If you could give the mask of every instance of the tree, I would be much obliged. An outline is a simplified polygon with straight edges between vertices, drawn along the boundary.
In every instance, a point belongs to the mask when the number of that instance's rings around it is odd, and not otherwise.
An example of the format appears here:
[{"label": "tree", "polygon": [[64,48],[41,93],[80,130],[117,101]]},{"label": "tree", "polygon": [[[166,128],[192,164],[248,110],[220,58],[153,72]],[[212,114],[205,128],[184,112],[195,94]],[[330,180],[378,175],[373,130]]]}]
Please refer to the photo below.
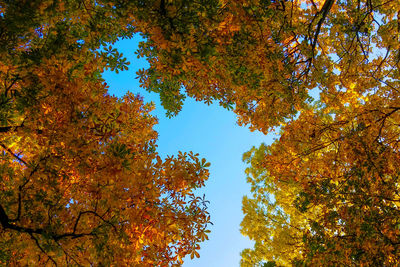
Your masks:
[{"label": "tree", "polygon": [[[333,94],[341,88],[343,92],[352,82],[354,90],[360,93],[391,85],[389,80],[398,74],[392,68],[397,65],[398,52],[397,1],[279,1],[264,1],[150,1],[142,18],[148,22],[137,27],[149,39],[142,47],[141,54],[149,57],[151,66],[148,70],[142,70],[139,74],[145,87],[160,93],[170,101],[165,105],[173,112],[177,111],[184,95],[188,95],[207,103],[217,100],[225,107],[232,108],[239,116],[239,123],[250,124],[251,129],[258,129],[267,133],[271,127],[277,126],[296,115],[298,111],[307,106],[309,91],[318,88],[325,93]],[[179,91],[183,86],[185,93]]]},{"label": "tree", "polygon": [[158,266],[179,265],[185,255],[198,256],[199,243],[207,238],[209,218],[206,208],[206,200],[195,195],[194,190],[202,186],[208,177],[208,163],[191,152],[161,159],[156,150],[157,133],[151,128],[158,122],[150,113],[152,105],[143,103],[142,97],[128,93],[122,100],[109,95],[101,74],[106,68],[127,70],[127,61],[112,47],[99,50],[101,44],[111,43],[122,37],[132,37],[133,30],[122,10],[107,2],[95,1],[0,1],[0,52],[1,56],[0,67],[0,187],[0,260],[1,264],[22,265],[100,265]]},{"label": "tree", "polygon": [[243,197],[243,210],[245,216],[241,224],[242,228],[242,233],[255,241],[254,250],[246,249],[242,251],[242,266],[264,266],[267,260],[277,263],[278,266],[289,265],[291,261],[299,256],[299,250],[302,243],[302,229],[306,229],[309,225],[307,220],[312,214],[311,212],[303,213],[299,211],[293,203],[299,193],[299,188],[295,186],[289,180],[287,183],[275,181],[274,177],[270,176],[263,165],[265,155],[268,150],[267,146],[261,145],[258,149],[254,147],[243,155],[243,160],[247,163],[252,165],[245,170],[253,193],[253,198]]},{"label": "tree", "polygon": [[[398,136],[399,108],[398,91],[399,73],[398,40],[399,36],[398,17],[399,3],[375,1],[359,2],[328,1],[322,2],[299,3],[295,8],[311,19],[309,23],[305,19],[303,28],[308,30],[311,37],[311,57],[308,62],[307,79],[313,81],[313,86],[319,90],[319,100],[298,110],[297,116],[282,122],[281,137],[270,146],[262,146],[247,153],[244,158],[250,165],[247,171],[253,194],[252,198],[243,198],[245,217],[242,223],[242,232],[256,241],[254,248],[242,252],[242,266],[252,266],[274,261],[280,265],[345,265],[390,266],[399,264],[399,191],[397,166],[399,162]],[[300,35],[307,42],[306,35],[296,31],[292,34]]]},{"label": "tree", "polygon": [[325,113],[326,109],[303,112],[297,120],[290,123],[283,128],[281,138],[269,147],[263,146],[248,153],[245,158],[251,165],[248,169],[249,181],[252,185],[253,199],[244,199],[245,220],[241,223],[243,233],[256,240],[255,249],[243,251],[243,265],[263,262],[267,260],[274,260],[283,265],[290,263],[312,265],[396,265],[399,261],[400,238],[399,225],[399,193],[397,164],[399,163],[398,140],[398,115],[395,108],[376,108],[375,103],[367,103],[356,108],[344,107],[335,112]]},{"label": "tree", "polygon": [[[254,193],[253,198],[244,198],[245,217],[241,231],[256,241],[255,249],[243,252],[243,265],[271,264],[350,265],[394,265],[399,263],[398,196],[398,174],[395,167],[398,163],[398,104],[400,29],[399,19],[400,5],[398,1],[342,1],[338,0],[312,1],[245,1],[202,1],[190,3],[185,1],[157,2],[156,8],[163,16],[163,22],[141,29],[150,40],[143,45],[141,53],[150,57],[151,68],[139,73],[145,87],[160,93],[168,100],[165,106],[174,112],[178,110],[185,95],[208,102],[216,100],[239,115],[239,124],[250,124],[250,128],[268,132],[273,127],[281,127],[281,138],[268,148],[262,147],[245,156],[251,165],[248,171]],[[185,10],[194,12],[192,20],[182,15]],[[312,103],[312,91],[319,93],[319,101]],[[210,6],[205,10],[198,8],[199,3]],[[186,92],[180,91],[182,85]]]},{"label": "tree", "polygon": [[[287,25],[287,16],[288,10],[284,10],[284,2],[252,1],[150,1],[152,7],[147,10],[154,10],[147,23],[137,28],[149,39],[142,46],[140,54],[149,58],[150,68],[138,72],[144,87],[161,94],[164,105],[172,115],[179,111],[183,98],[187,95],[209,103],[216,100],[224,107],[234,110],[239,116],[239,124],[250,124],[250,128],[267,132],[269,127],[279,125],[281,121],[291,117],[307,98],[307,86],[314,86],[305,78],[311,67],[303,62],[311,49],[300,39],[305,37],[293,36],[294,27],[303,27],[303,23],[299,24],[298,12],[294,11],[289,16],[298,24]],[[303,56],[301,52],[308,53]],[[304,51],[299,51],[301,47]]]},{"label": "tree", "polygon": [[[244,1],[196,1],[192,3],[185,1],[152,2],[164,22],[148,24],[140,30],[150,39],[142,47],[142,54],[150,57],[151,67],[138,73],[146,88],[158,92],[168,100],[165,106],[173,112],[177,111],[185,95],[209,102],[216,100],[239,115],[239,124],[250,124],[250,128],[266,132],[279,125],[282,137],[269,147],[262,146],[249,152],[244,158],[250,165],[248,171],[249,181],[252,185],[253,197],[244,199],[245,218],[242,225],[242,232],[256,241],[254,249],[243,251],[243,264],[250,266],[268,264],[293,265],[395,265],[399,263],[398,172],[394,166],[398,166],[399,54],[400,42],[399,1],[344,1],[338,0],[312,1]],[[312,91],[319,93],[319,100],[312,103]],[[184,16],[187,10],[193,19]],[[209,5],[206,10],[198,5]],[[179,91],[182,85],[186,92]]]},{"label": "tree", "polygon": [[[128,66],[122,55],[111,46],[118,38],[130,38],[135,31],[145,36],[138,56],[147,56],[151,68],[137,72],[145,89],[159,93],[169,116],[178,113],[186,95],[208,103],[218,101],[226,108],[235,110],[240,124],[249,124],[251,129],[267,133],[274,127],[281,128],[281,138],[269,147],[255,149],[244,157],[250,164],[248,175],[254,192],[253,198],[244,199],[244,210],[247,213],[241,230],[256,241],[255,248],[243,253],[243,265],[394,265],[398,263],[398,162],[399,2],[379,0],[359,1],[325,0],[276,1],[276,0],[30,1],[30,2],[1,1],[2,80],[4,88],[1,121],[3,122],[5,170],[19,170],[18,177],[39,176],[39,166],[43,172],[94,177],[89,173],[117,156],[119,164],[138,164],[138,170],[151,168],[150,172],[138,172],[139,177],[151,177],[151,181],[160,181],[154,177],[177,177],[177,187],[170,192],[171,198],[163,202],[166,185],[157,187],[153,191],[142,185],[121,186],[115,193],[127,195],[131,188],[140,188],[161,202],[155,206],[164,212],[173,210],[171,204],[187,216],[177,227],[188,239],[179,240],[177,249],[167,237],[163,245],[155,241],[141,245],[136,259],[157,262],[179,261],[178,256],[187,253],[194,255],[198,240],[204,239],[204,228],[209,216],[198,205],[182,203],[175,191],[185,192],[201,185],[206,176],[206,162],[200,162],[193,156],[192,161],[186,161],[184,156],[159,164],[150,132],[130,140],[129,133],[140,125],[152,125],[146,108],[135,107],[132,95],[120,103],[105,94],[101,89],[100,72],[105,68],[124,70]],[[22,191],[26,180],[19,184],[3,181],[13,188],[3,198],[2,227],[15,232],[32,233],[37,249],[41,248],[48,256],[40,259],[57,258],[55,241],[60,237],[71,238],[111,224],[115,216],[122,219],[112,225],[124,230],[126,217],[95,212],[91,217],[79,212],[95,211],[93,205],[74,211],[70,224],[59,225],[67,232],[44,229],[42,225],[17,225],[26,228],[11,229],[25,202],[17,196],[20,185]],[[98,140],[89,144],[97,148],[85,151],[89,161],[73,161],[68,149],[63,149],[62,143],[77,148],[89,146],[57,136]],[[73,174],[69,174],[67,166],[59,166],[58,154],[51,156],[52,161],[46,161],[46,153],[59,153],[70,160]],[[72,122],[81,125],[81,134],[69,135],[67,130]],[[54,123],[62,122],[59,130],[43,139],[41,137]],[[123,215],[148,203],[115,208]],[[74,209],[74,197],[68,196],[62,205],[62,210]],[[94,227],[78,233],[81,220],[96,220],[85,225]],[[36,196],[26,203],[46,203],[48,198]],[[192,232],[183,221],[197,223],[199,231]],[[176,227],[164,220],[166,237]],[[91,112],[77,105],[87,98]],[[312,102],[313,91],[319,91],[319,101]],[[142,160],[132,160],[127,155],[132,151]],[[53,98],[64,99],[55,107]],[[198,177],[197,183],[183,177]],[[75,253],[83,253],[81,248],[71,248]],[[119,116],[127,119],[119,126]],[[50,240],[52,246],[44,246],[45,240]],[[179,191],[180,186],[186,186],[184,191]],[[132,143],[142,146],[129,147]]]}]

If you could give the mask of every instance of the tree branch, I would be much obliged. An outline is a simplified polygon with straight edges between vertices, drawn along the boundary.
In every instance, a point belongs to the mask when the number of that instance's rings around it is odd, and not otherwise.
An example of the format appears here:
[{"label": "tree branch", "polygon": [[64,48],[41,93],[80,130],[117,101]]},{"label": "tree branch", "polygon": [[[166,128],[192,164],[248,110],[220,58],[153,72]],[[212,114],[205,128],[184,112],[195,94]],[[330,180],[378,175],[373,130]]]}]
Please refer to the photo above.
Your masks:
[{"label": "tree branch", "polygon": [[5,212],[4,208],[0,204],[0,222],[3,228],[6,229],[10,229],[23,233],[27,233],[31,235],[34,234],[38,234],[42,235],[46,233],[49,236],[54,240],[57,241],[63,238],[69,237],[76,238],[82,237],[84,236],[93,235],[93,233],[92,232],[88,233],[84,233],[76,234],[75,232],[62,234],[59,235],[51,233],[47,233],[44,229],[40,228],[34,229],[35,228],[23,227],[10,223],[11,221]]},{"label": "tree branch", "polygon": [[[313,39],[311,43],[312,49],[312,58],[314,58],[314,53],[318,38],[319,34],[320,34],[321,28],[327,16],[335,1],[336,0],[326,0],[321,9],[315,16],[313,20],[322,13],[322,17],[318,20],[316,31],[315,31]],[[310,25],[311,26],[312,22]]]},{"label": "tree branch", "polygon": [[0,146],[2,147],[15,158],[20,162],[24,164],[26,166],[28,166],[28,163],[24,160],[21,158],[10,149],[4,145],[4,144],[0,142]]},{"label": "tree branch", "polygon": [[31,237],[35,242],[37,246],[42,252],[43,253],[47,256],[49,260],[50,260],[55,264],[53,265],[57,266],[57,262],[50,256],[47,254],[45,250],[41,247],[39,242],[38,240],[33,234],[29,233],[29,234]]}]

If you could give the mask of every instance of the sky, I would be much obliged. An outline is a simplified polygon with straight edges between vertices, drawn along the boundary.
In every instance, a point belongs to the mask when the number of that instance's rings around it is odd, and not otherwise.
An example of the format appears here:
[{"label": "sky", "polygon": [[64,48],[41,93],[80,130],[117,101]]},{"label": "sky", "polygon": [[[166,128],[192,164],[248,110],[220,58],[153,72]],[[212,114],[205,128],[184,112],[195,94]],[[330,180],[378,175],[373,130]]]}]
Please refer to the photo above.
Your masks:
[{"label": "sky", "polygon": [[207,159],[211,163],[209,179],[204,187],[197,192],[199,196],[205,195],[210,202],[208,209],[213,225],[209,226],[210,231],[209,240],[201,243],[200,257],[192,260],[188,256],[184,260],[184,267],[231,267],[239,266],[241,249],[252,247],[252,241],[240,234],[240,223],[243,217],[241,201],[244,195],[250,195],[250,188],[246,181],[244,171],[246,166],[242,161],[242,154],[247,151],[253,146],[258,146],[262,143],[271,144],[272,136],[266,136],[259,132],[252,132],[246,127],[237,126],[236,115],[231,111],[225,110],[216,103],[209,106],[204,103],[187,98],[182,110],[177,116],[170,119],[165,116],[165,111],[160,104],[159,97],[156,93],[149,93],[140,88],[136,73],[137,69],[148,67],[146,59],[138,59],[134,53],[140,40],[140,38],[118,41],[115,46],[130,62],[129,70],[116,74],[112,72],[107,72],[102,75],[110,87],[110,94],[121,97],[128,91],[142,95],[145,102],[154,102],[156,107],[152,114],[158,118],[158,124],[155,128],[159,135],[157,150],[161,157],[169,155],[176,155],[178,151],[187,152],[192,151]]}]

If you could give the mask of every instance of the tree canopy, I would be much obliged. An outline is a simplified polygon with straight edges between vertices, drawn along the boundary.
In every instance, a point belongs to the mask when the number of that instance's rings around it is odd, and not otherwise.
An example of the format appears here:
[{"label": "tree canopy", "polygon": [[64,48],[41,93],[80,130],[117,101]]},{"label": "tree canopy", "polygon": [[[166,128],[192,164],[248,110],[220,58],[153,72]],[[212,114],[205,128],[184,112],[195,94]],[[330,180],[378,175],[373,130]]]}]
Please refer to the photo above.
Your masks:
[{"label": "tree canopy", "polygon": [[120,53],[111,47],[100,48],[122,37],[132,37],[133,27],[121,13],[112,3],[95,1],[0,1],[0,147],[0,224],[0,263],[10,265],[53,265],[94,266],[101,265],[158,266],[179,265],[185,255],[198,256],[199,243],[207,238],[207,226],[210,222],[205,199],[195,195],[194,190],[202,186],[208,177],[208,163],[191,152],[161,159],[156,150],[157,133],[151,128],[158,122],[150,113],[152,105],[143,103],[143,99],[130,93],[121,99],[108,95],[107,86],[100,74],[106,69],[127,70],[127,63]]},{"label": "tree canopy", "polygon": [[[142,54],[150,57],[151,67],[139,73],[145,86],[175,100],[164,105],[172,111],[176,110],[185,94],[179,91],[182,85],[186,94],[208,103],[216,100],[239,115],[239,124],[249,124],[250,128],[268,132],[271,127],[278,126],[296,116],[297,112],[306,107],[308,103],[310,90],[317,88],[321,91],[323,100],[340,101],[335,95],[342,95],[349,89],[361,95],[365,95],[379,88],[392,89],[397,72],[399,42],[397,16],[399,5],[398,1],[369,0],[365,1],[307,1],[303,0],[283,1],[260,0],[256,1],[243,0],[236,1],[160,1],[160,6],[153,7],[155,17],[140,29],[150,39],[142,48]],[[173,101],[176,105],[171,107]]]},{"label": "tree canopy", "polygon": [[198,243],[206,238],[209,219],[204,200],[194,195],[193,190],[203,185],[208,176],[208,164],[192,153],[161,159],[156,152],[156,134],[151,127],[157,122],[149,113],[151,109],[140,97],[129,94],[120,100],[110,96],[100,74],[106,69],[118,71],[128,69],[128,62],[112,45],[118,38],[132,38],[135,32],[145,37],[137,54],[148,59],[151,67],[138,71],[143,88],[158,93],[169,116],[177,115],[186,96],[208,103],[215,101],[238,114],[238,123],[266,133],[276,129],[282,136],[271,145],[254,148],[244,155],[253,195],[243,199],[244,218],[241,232],[255,241],[255,247],[242,252],[242,266],[305,265],[355,265],[390,266],[400,263],[399,181],[399,120],[400,2],[396,0],[195,0],[103,1],[99,0],[43,1],[4,1],[0,2],[0,81],[0,132],[2,187],[0,199],[1,246],[7,248],[0,253],[2,262],[21,259],[19,263],[46,262],[80,264],[93,264],[119,261],[124,264],[160,265],[179,264],[184,255],[197,256]]},{"label": "tree canopy", "polygon": [[[395,265],[399,263],[399,188],[398,184],[399,96],[400,1],[373,0],[357,1],[327,0],[323,1],[252,1],[244,0],[211,2],[161,1],[160,11],[163,15],[163,25],[146,28],[150,42],[143,44],[142,54],[150,57],[151,67],[139,73],[147,89],[172,96],[175,101],[166,104],[172,111],[179,110],[181,98],[187,95],[207,103],[216,100],[239,115],[239,124],[248,124],[251,129],[267,133],[274,128],[280,131],[281,137],[270,146],[253,149],[243,157],[249,163],[248,180],[252,186],[253,196],[244,198],[242,232],[256,241],[254,249],[244,250],[242,264],[250,266],[267,264],[290,265]],[[197,10],[190,20],[182,12]],[[198,7],[199,3],[210,6],[205,10]]]}]

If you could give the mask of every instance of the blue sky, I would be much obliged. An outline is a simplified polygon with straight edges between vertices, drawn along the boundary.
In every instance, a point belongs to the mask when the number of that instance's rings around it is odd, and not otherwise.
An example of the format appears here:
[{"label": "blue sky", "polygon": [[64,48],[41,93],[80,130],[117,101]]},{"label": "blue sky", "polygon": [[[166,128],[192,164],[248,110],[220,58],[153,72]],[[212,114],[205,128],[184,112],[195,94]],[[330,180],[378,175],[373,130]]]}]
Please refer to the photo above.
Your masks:
[{"label": "blue sky", "polygon": [[241,160],[242,154],[253,146],[257,146],[264,142],[268,144],[272,143],[272,137],[264,135],[258,132],[251,132],[245,127],[239,127],[236,123],[236,118],[235,114],[220,107],[217,103],[209,106],[191,99],[186,99],[183,109],[177,116],[170,119],[165,117],[165,112],[159,103],[159,98],[157,94],[151,94],[140,88],[135,72],[139,69],[147,66],[145,59],[137,59],[134,53],[137,47],[138,39],[120,41],[115,45],[131,63],[129,70],[118,74],[107,72],[103,76],[110,87],[110,94],[122,96],[128,91],[141,94],[146,102],[155,102],[156,110],[152,113],[158,118],[159,123],[155,128],[159,134],[158,145],[158,151],[161,156],[176,155],[178,151],[188,152],[192,151],[207,159],[211,163],[210,172],[210,177],[204,188],[199,190],[199,195],[205,194],[210,203],[209,210],[214,225],[210,226],[211,233],[208,241],[201,243],[200,258],[191,260],[187,256],[183,267],[222,267],[239,266],[241,249],[252,246],[251,241],[241,235],[239,231],[239,225],[243,217],[241,209],[241,200],[244,195],[249,194],[249,187],[246,182],[244,171],[246,167]]}]

